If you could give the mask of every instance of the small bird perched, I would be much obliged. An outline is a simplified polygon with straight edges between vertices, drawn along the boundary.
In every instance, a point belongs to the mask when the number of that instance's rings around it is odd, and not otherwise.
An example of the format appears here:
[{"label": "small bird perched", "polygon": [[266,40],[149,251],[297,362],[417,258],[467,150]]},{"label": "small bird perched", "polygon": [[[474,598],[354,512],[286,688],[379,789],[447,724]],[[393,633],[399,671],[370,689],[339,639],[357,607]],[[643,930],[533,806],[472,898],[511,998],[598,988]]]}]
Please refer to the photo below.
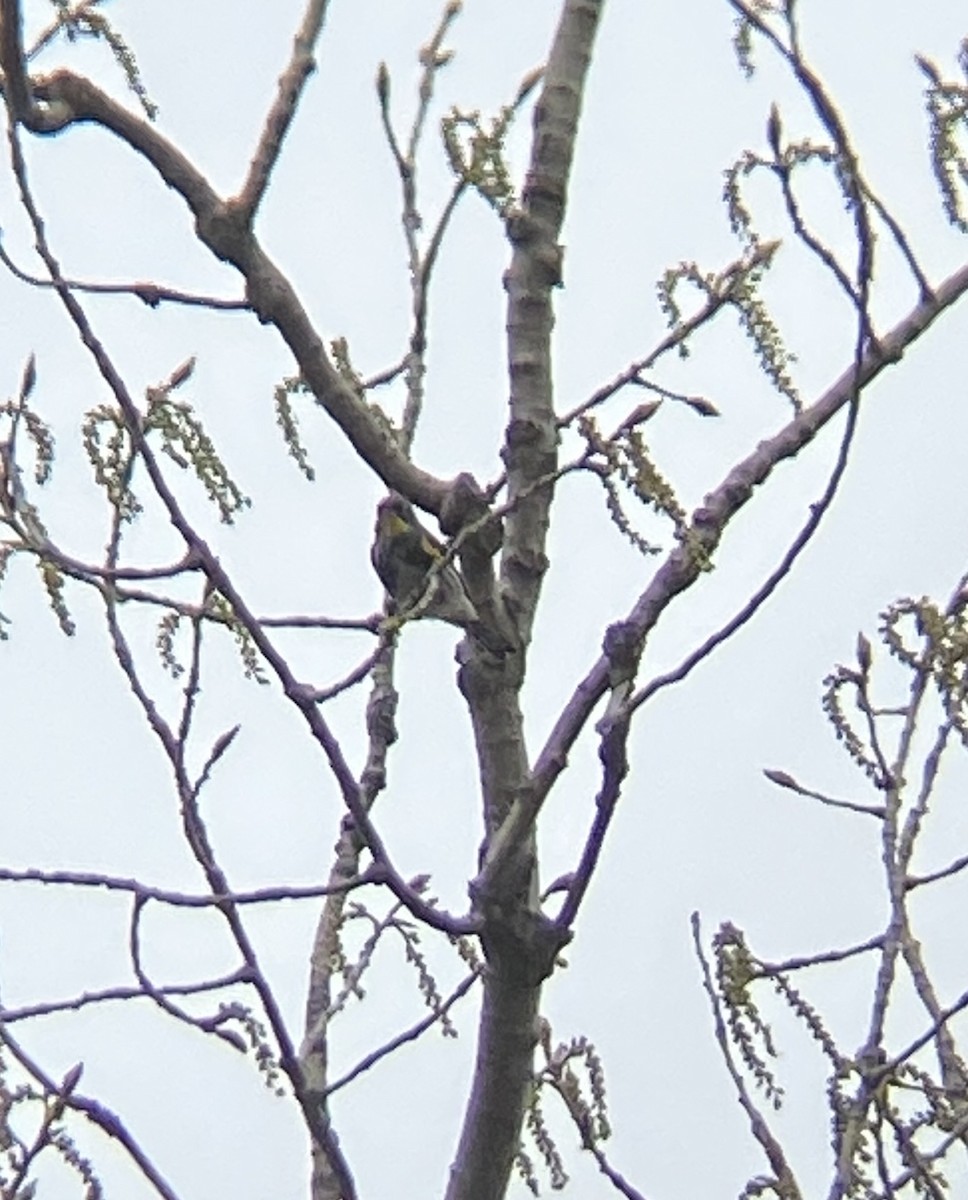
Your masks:
[{"label": "small bird perched", "polygon": [[398,493],[390,493],[378,506],[374,540],[371,550],[371,560],[377,574],[397,609],[403,611],[416,606],[419,610],[415,615],[442,620],[465,630],[497,656],[503,656],[513,648],[500,632],[484,623],[467,592],[461,575],[453,561],[440,566],[446,555],[444,547],[417,519],[411,504]]}]

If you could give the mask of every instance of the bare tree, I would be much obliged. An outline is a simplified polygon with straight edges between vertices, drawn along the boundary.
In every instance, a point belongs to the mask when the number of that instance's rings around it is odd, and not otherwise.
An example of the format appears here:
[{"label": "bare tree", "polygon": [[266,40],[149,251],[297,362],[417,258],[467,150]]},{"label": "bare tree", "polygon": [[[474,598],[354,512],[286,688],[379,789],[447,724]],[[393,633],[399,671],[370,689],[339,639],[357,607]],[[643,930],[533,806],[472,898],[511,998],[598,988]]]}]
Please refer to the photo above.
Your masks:
[{"label": "bare tree", "polygon": [[[739,245],[734,259],[710,269],[682,262],[659,281],[667,333],[568,411],[556,398],[552,369],[556,291],[563,283],[562,229],[602,0],[564,0],[547,56],[492,118],[456,107],[439,118],[451,192],[433,220],[424,210],[417,175],[460,2],[451,0],[421,53],[416,114],[401,124],[389,68],[379,66],[374,95],[399,187],[413,320],[396,362],[365,375],[344,338],[326,342],[291,280],[260,244],[256,224],[314,69],[328,3],[308,0],[240,189],[227,198],[160,129],[133,54],[95,0],[58,4],[51,25],[27,42],[21,0],[0,0],[0,58],[11,171],[41,266],[28,267],[0,247],[4,269],[60,305],[110,398],[85,414],[82,442],[110,513],[110,538],[100,561],[79,558],[44,518],[38,490],[50,480],[55,455],[32,357],[1,409],[0,564],[33,560],[64,633],[75,633],[74,596],[98,600],[114,657],[167,762],[184,838],[205,886],[192,892],[99,872],[3,868],[0,880],[81,891],[107,889],[130,899],[128,950],[135,983],[0,1012],[2,1196],[29,1197],[40,1161],[59,1154],[93,1196],[98,1177],[69,1134],[79,1117],[117,1141],[158,1196],[178,1194],[140,1136],[83,1088],[80,1064],[58,1080],[27,1049],[17,1026],[74,1009],[147,999],[171,1019],[253,1057],[269,1084],[291,1093],[311,1141],[313,1200],[350,1200],[360,1194],[331,1109],[334,1095],[434,1026],[450,1032],[453,1011],[468,994],[479,997],[476,1055],[446,1200],[502,1198],[516,1169],[533,1191],[543,1171],[557,1188],[568,1176],[544,1109],[556,1097],[606,1180],[624,1197],[642,1195],[609,1160],[604,1064],[586,1037],[558,1041],[542,1010],[542,993],[572,939],[629,773],[629,733],[654,696],[684,679],[754,617],[788,575],[829,511],[848,463],[866,390],[968,290],[968,265],[932,281],[914,241],[867,175],[835,96],[811,65],[792,0],[723,0],[733,12],[739,65],[752,74],[754,54],[774,56],[814,112],[814,134],[791,130],[777,105],[768,113],[764,148],[743,153],[726,174],[725,206]],[[965,585],[946,606],[901,601],[885,612],[884,643],[913,676],[906,700],[885,708],[874,698],[871,643],[859,640],[856,665],[831,675],[825,705],[836,732],[877,793],[873,802],[843,801],[771,769],[774,785],[879,822],[890,920],[860,946],[776,963],[757,958],[736,925],[722,925],[708,953],[696,918],[696,944],[723,1058],[767,1166],[743,1195],[804,1195],[766,1110],[779,1101],[771,1030],[752,997],[768,985],[805,1025],[828,1060],[835,1160],[829,1196],[944,1195],[943,1165],[968,1130],[965,1070],[949,1023],[968,1000],[942,1001],[911,926],[909,895],[956,876],[968,859],[919,876],[911,863],[945,754],[964,739]],[[134,297],[156,310],[193,306],[275,329],[296,365],[275,391],[278,424],[296,466],[313,477],[296,410],[319,411],[355,454],[355,468],[391,493],[379,507],[372,561],[388,591],[384,612],[352,618],[261,615],[185,500],[183,480],[194,475],[226,524],[248,507],[201,414],[180,396],[195,368],[188,360],[140,396],[91,313],[95,297]],[[237,723],[201,747],[198,716],[204,664],[228,632],[246,676],[275,683],[278,703],[297,712],[343,803],[329,875],[311,885],[234,888],[202,811],[202,794],[235,751]],[[188,207],[199,244],[242,278],[236,297],[197,294],[156,283],[103,283],[75,277],[49,233],[26,147],[83,124],[112,135]],[[397,731],[396,649],[420,618],[440,618],[462,628],[456,683],[473,731],[480,796],[463,798],[469,824],[478,810],[484,833],[464,912],[446,910],[423,875],[409,879],[379,817]],[[431,284],[456,212],[475,198],[491,209],[507,240],[507,417],[498,476],[443,478],[420,464],[412,444],[426,404]],[[594,481],[616,532],[642,554],[642,591],[602,632],[601,653],[574,685],[543,744],[526,737],[521,698],[546,572],[549,523],[555,500],[573,476]],[[785,405],[783,425],[739,458],[690,514],[643,432],[675,406],[715,419],[717,403],[663,383],[665,362],[726,314],[737,317],[761,369]],[[839,453],[805,523],[773,570],[727,622],[666,673],[643,673],[645,644],[668,610],[717,564],[722,534],[785,460],[807,454],[818,434],[841,417]],[[760,292],[789,247],[762,232],[748,184],[765,180],[785,212],[787,244],[807,253],[837,286],[854,347],[833,385],[801,398],[785,341]],[[415,970],[428,1015],[336,1078],[330,1066],[336,1018],[359,998],[376,957],[393,940]],[[302,1035],[295,1034],[250,931],[252,908],[298,899],[321,902]],[[158,984],[145,958],[146,915],[161,907],[218,914],[234,946],[235,968],[178,985]],[[870,1025],[860,1053],[845,1051],[791,981],[796,971],[865,954],[879,956]],[[537,831],[579,742],[595,744],[601,773],[572,869],[551,884],[539,880]],[[934,171],[949,221],[964,232],[966,84],[923,59]],[[311,682],[284,637],[294,631],[351,631],[371,644],[334,683]],[[142,113],[72,68],[39,69],[65,41],[90,37],[108,43]],[[853,227],[847,249],[817,234],[800,182],[818,168],[832,179]],[[890,328],[875,320],[877,269],[888,250],[904,263],[914,303]],[[903,966],[927,1015],[922,1034],[893,1050],[884,1028]],[[169,716],[128,615],[160,611],[155,651],[178,688],[178,711]],[[170,562],[146,566],[130,536],[141,511],[161,513],[179,540]],[[357,772],[329,714],[338,701],[365,691],[365,765]],[[533,120],[526,171],[519,184],[510,168],[506,142],[523,112]],[[441,988],[421,938],[451,948],[464,973],[449,991]],[[920,760],[918,739],[933,697],[941,704],[938,731]],[[403,383],[406,403],[395,420],[375,401],[382,389]]]}]

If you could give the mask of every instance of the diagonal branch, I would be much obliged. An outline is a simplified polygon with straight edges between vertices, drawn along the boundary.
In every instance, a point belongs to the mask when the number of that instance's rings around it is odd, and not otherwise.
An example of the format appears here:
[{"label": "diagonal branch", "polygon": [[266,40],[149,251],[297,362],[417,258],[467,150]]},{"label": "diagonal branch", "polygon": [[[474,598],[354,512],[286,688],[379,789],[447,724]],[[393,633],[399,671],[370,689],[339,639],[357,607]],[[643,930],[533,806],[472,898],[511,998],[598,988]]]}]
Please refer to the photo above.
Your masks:
[{"label": "diagonal branch", "polygon": [[3,1044],[18,1062],[41,1086],[48,1095],[61,1097],[66,1108],[81,1113],[107,1136],[115,1140],[137,1167],[155,1193],[165,1200],[179,1200],[177,1194],[145,1152],[139,1141],[127,1128],[116,1114],[96,1100],[85,1096],[73,1089],[68,1091],[57,1084],[10,1034],[8,1030],[3,1029]]},{"label": "diagonal branch", "polygon": [[400,491],[429,512],[439,513],[448,488],[445,482],[414,465],[333,365],[324,345],[289,280],[264,251],[251,228],[245,197],[223,200],[192,162],[153,126],[124,107],[85,77],[65,69],[31,80],[25,71],[21,33],[21,9],[18,0],[0,0],[0,64],[4,76],[3,88],[15,120],[32,132],[43,135],[59,133],[77,124],[94,123],[111,132],[143,157],[169,187],[180,195],[194,215],[198,237],[215,256],[235,267],[245,279],[247,300],[261,320],[276,327],[299,365],[301,375],[321,406],[338,425],[361,457],[390,488]]},{"label": "diagonal branch", "polygon": [[[286,696],[302,713],[316,742],[323,751],[358,830],[382,871],[385,883],[413,914],[433,927],[456,935],[473,931],[474,921],[457,921],[421,899],[391,864],[386,848],[361,802],[359,787],[334,734],[318,709],[313,691],[297,681],[286,659],[271,641],[209,546],[197,533],[177,501],[147,440],[136,404],[104,346],[94,332],[80,304],[64,282],[58,262],[49,248],[43,225],[27,183],[26,167],[15,126],[10,132],[10,143],[21,197],[33,227],[37,249],[55,283],[60,298],[85,348],[89,351],[126,420],[134,448],[143,461],[151,482],[173,525],[185,543],[192,560],[199,563],[211,586],[224,597],[267,664],[273,670]],[[174,762],[175,758],[159,728],[155,727]]]},{"label": "diagonal branch", "polygon": [[832,503],[846,468],[857,424],[858,407],[851,403],[836,460],[823,493],[819,500],[810,505],[809,516],[777,566],[741,609],[728,621],[694,650],[674,669],[653,679],[636,693],[628,703],[636,709],[662,688],[682,681],[697,666],[752,619],[792,570],[797,560],[809,544]]},{"label": "diagonal branch", "polygon": [[[714,552],[727,526],[781,462],[797,455],[859,391],[867,387],[887,366],[899,360],[910,346],[948,309],[968,291],[968,263],[944,280],[931,298],[920,301],[876,346],[865,351],[858,375],[853,362],[816,402],[791,419],[777,434],[763,441],[736,466],[695,512],[689,527],[690,540],[671,551],[625,620],[643,641],[673,598],[693,584],[701,572],[702,559],[693,546],[708,556]],[[581,680],[549,736],[535,764],[530,801],[536,812],[564,767],[570,749],[609,688],[610,661],[603,654]]]},{"label": "diagonal branch", "polygon": [[276,98],[268,114],[244,185],[236,201],[247,225],[251,224],[266,189],[305,86],[315,67],[313,50],[321,31],[329,0],[309,0],[302,23],[294,39],[291,58],[279,80]]},{"label": "diagonal branch", "polygon": [[386,1057],[393,1053],[402,1046],[417,1039],[428,1029],[443,1018],[446,1014],[473,986],[479,978],[480,970],[475,970],[468,974],[454,989],[451,994],[422,1019],[375,1050],[368,1054],[336,1080],[326,1086],[325,1093],[327,1098],[337,1091],[345,1087]]}]

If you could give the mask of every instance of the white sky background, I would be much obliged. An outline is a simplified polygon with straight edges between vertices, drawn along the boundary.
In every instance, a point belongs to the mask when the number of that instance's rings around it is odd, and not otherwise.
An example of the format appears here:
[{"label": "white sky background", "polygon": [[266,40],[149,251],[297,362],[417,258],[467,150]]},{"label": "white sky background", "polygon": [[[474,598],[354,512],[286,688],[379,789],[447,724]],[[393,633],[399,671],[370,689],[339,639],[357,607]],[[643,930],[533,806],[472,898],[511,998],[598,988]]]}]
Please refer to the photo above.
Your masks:
[{"label": "white sky background", "polygon": [[[558,1040],[585,1033],[604,1055],[615,1134],[608,1151],[616,1167],[650,1197],[732,1196],[763,1167],[719,1063],[689,935],[688,913],[700,909],[708,935],[727,917],[745,928],[757,952],[775,958],[849,944],[877,933],[883,916],[876,824],[778,793],[760,774],[768,765],[855,800],[871,800],[819,712],[820,680],[898,594],[946,596],[965,566],[966,316],[956,309],[868,392],[843,492],[796,572],[754,622],[686,682],[645,708],[632,739],[633,770],[564,970],[548,986],[544,1005]],[[735,68],[726,0],[660,6],[614,0],[604,18],[589,81],[566,226],[565,287],[557,296],[556,383],[563,411],[650,350],[663,333],[653,283],[681,258],[718,270],[738,254],[719,200],[722,170],[746,147],[763,149],[769,103],[779,101],[788,137],[820,133],[764,46],[752,85]],[[367,555],[380,490],[320,410],[302,403],[302,428],[319,476],[311,486],[292,468],[273,423],[272,386],[294,368],[278,337],[249,317],[145,306],[116,296],[84,305],[135,394],[197,354],[197,372],[185,390],[254,508],[224,530],[190,484],[181,492],[256,612],[366,615],[381,603]],[[98,605],[75,586],[67,589],[79,636],[60,635],[33,570],[18,560],[0,595],[13,639],[0,649],[3,863],[106,871],[193,890],[201,879],[183,845],[165,764],[109,653]],[[333,3],[318,64],[257,227],[265,248],[289,274],[325,337],[345,336],[364,376],[397,360],[406,343],[409,303],[395,172],[381,134],[373,79],[380,59],[390,64],[394,116],[403,130],[413,109],[416,53],[439,17],[436,1]],[[93,1009],[15,1029],[55,1077],[83,1059],[82,1089],[117,1109],[184,1197],[302,1197],[309,1167],[295,1107],[268,1095],[248,1062],[138,1005]],[[910,56],[920,51],[950,73],[965,26],[961,5],[801,0],[804,47],[848,118],[869,178],[907,228],[933,281],[960,265],[967,247],[945,224],[927,166],[921,77]],[[210,640],[195,755],[200,766],[216,734],[240,721],[243,729],[203,797],[215,848],[235,887],[322,881],[341,810],[323,761],[276,690],[245,683],[228,640]],[[238,188],[300,14],[300,4],[174,0],[107,7],[137,53],[163,129],[226,195]],[[186,209],[130,151],[96,129],[28,143],[32,177],[52,243],[70,277],[153,281],[235,297],[238,281],[194,242]],[[453,682],[452,629],[408,626],[399,656],[400,736],[376,819],[402,871],[429,872],[444,904],[462,910],[480,836],[470,732]],[[498,221],[472,197],[456,219],[432,293],[428,399],[414,454],[430,471],[494,477],[506,403],[503,272],[509,258]],[[466,1094],[476,1015],[466,1002],[457,1045],[432,1035],[343,1094],[334,1115],[363,1198],[441,1194]],[[525,692],[533,755],[597,651],[605,624],[625,614],[651,570],[607,524],[600,495],[585,481],[562,485],[554,514],[549,575]],[[59,435],[55,483],[38,500],[54,541],[80,558],[97,559],[109,524],[78,442],[82,412],[109,399],[55,300],[0,274],[0,393],[14,394],[26,354],[38,353],[37,405]],[[724,415],[714,421],[668,406],[645,430],[658,462],[690,508],[790,410],[763,382],[732,319],[702,333],[687,363],[664,361],[658,382],[709,396]],[[126,907],[103,896],[7,887],[0,891],[0,989],[8,1007],[125,981]],[[784,465],[726,536],[713,574],[668,613],[648,648],[643,679],[671,666],[720,623],[771,570],[820,493],[840,436],[839,422],[794,465]],[[458,56],[440,77],[436,113],[455,103],[493,113],[546,53],[560,0],[470,0],[449,41]],[[767,292],[800,359],[796,378],[809,402],[846,367],[855,330],[849,311],[776,223],[789,248]],[[799,1029],[780,1018],[781,1076],[791,1101],[780,1121],[807,1189],[828,1179],[822,1066]],[[387,957],[371,978],[366,1004],[335,1026],[335,1072],[421,1016],[417,990]],[[250,923],[298,1040],[315,906],[310,903],[251,914]],[[206,976],[234,965],[216,919],[155,912],[146,956],[158,982]],[[598,786],[594,743],[580,745],[543,818],[544,880],[573,867]],[[854,966],[799,979],[849,1053],[864,1039],[868,973]],[[925,902],[927,951],[949,1002],[964,990],[961,883]],[[367,652],[366,634],[279,634],[303,679],[325,687]],[[917,300],[885,240],[874,315],[890,326]],[[968,845],[968,824],[954,786],[922,865],[939,867]],[[129,637],[169,716],[179,696],[153,658],[154,616],[128,613]],[[130,562],[175,558],[179,546],[150,504],[129,538]],[[7,171],[0,175],[0,220],[7,250],[33,270],[26,227]],[[421,161],[421,201],[430,224],[449,181],[432,123]],[[363,765],[362,689],[329,710],[351,763]],[[115,1195],[146,1195],[101,1137],[83,1136]],[[124,92],[105,49],[78,46],[63,60]],[[577,1151],[567,1157],[576,1196],[612,1194]],[[843,249],[848,223],[823,188],[821,228]],[[897,1047],[924,1027],[913,1006],[898,1019]],[[530,126],[525,117],[512,142],[519,180]],[[434,952],[443,987],[460,976],[447,954]],[[397,417],[403,392],[395,385],[376,399]],[[39,27],[51,10],[28,2],[28,19]],[[760,188],[767,223],[778,209]],[[561,1124],[563,1151],[577,1139]]]}]

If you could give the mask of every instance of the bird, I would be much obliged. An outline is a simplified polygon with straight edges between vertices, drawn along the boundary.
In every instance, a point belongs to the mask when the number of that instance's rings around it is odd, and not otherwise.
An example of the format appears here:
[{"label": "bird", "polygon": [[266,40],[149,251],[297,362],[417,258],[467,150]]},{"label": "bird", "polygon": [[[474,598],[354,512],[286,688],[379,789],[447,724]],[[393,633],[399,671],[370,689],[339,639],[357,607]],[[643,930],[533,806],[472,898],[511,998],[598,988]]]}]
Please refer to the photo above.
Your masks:
[{"label": "bird", "polygon": [[446,561],[446,549],[417,519],[412,505],[400,493],[392,492],[378,504],[371,563],[398,612],[416,609],[414,616],[438,619],[463,629],[499,658],[514,648],[501,633],[483,621],[468,594],[462,577],[455,563]]}]

